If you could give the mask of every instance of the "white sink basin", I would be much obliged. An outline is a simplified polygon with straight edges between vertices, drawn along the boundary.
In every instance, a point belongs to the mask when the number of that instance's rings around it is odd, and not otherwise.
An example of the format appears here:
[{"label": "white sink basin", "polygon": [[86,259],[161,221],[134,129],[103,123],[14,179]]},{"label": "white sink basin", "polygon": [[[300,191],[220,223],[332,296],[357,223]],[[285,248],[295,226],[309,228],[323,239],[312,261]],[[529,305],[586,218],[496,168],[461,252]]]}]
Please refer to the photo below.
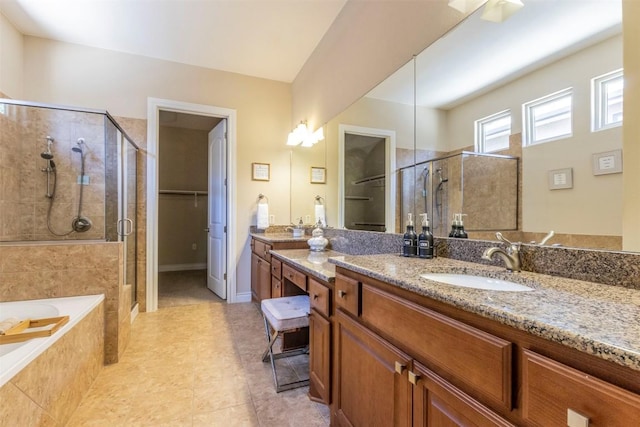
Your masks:
[{"label": "white sink basin", "polygon": [[452,274],[430,273],[428,274],[422,274],[421,277],[430,280],[457,286],[471,288],[488,290],[507,291],[517,292],[528,291],[532,291],[533,288],[506,280],[463,274]]}]

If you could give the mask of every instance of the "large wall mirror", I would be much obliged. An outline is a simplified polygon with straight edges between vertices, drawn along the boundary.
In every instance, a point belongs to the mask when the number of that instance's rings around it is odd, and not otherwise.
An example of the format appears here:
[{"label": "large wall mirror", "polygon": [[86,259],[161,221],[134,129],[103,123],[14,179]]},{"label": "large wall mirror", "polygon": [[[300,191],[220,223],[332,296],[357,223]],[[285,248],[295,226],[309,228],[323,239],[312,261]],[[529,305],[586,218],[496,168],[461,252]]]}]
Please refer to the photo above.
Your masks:
[{"label": "large wall mirror", "polygon": [[[622,172],[608,166],[609,161],[621,163],[622,127],[616,124],[597,131],[592,129],[592,95],[593,79],[622,68],[622,9],[620,0],[589,2],[560,0],[552,2],[527,1],[524,8],[501,24],[480,20],[480,9],[326,125],[326,164],[339,165],[339,127],[346,125],[393,130],[396,136],[395,158],[396,162],[395,227],[386,231],[403,232],[407,213],[428,212],[435,235],[447,236],[454,213],[466,214],[464,221],[470,238],[493,239],[498,230],[517,242],[540,242],[552,229],[556,234],[546,243],[565,246],[617,250],[622,249]],[[539,122],[529,133],[568,124],[570,128],[568,136],[528,145],[523,142],[523,104],[567,89],[571,91],[571,110],[554,110],[546,117],[538,116]],[[505,111],[510,118],[510,125],[496,128],[496,135],[501,133],[505,145],[481,154],[475,143],[476,121]],[[327,197],[331,204],[339,203],[340,193],[336,174],[328,173]],[[606,107],[613,111],[621,105],[621,92],[611,90]]]},{"label": "large wall mirror", "polygon": [[[328,222],[327,214],[331,213],[326,201],[327,175],[326,151],[327,147],[325,140],[321,140],[311,146],[300,145],[291,147],[290,152],[290,195],[290,202],[291,224],[298,224],[301,219],[304,225],[314,225],[320,218],[324,224],[335,227],[335,223]],[[326,134],[325,126],[322,126],[323,134]]]}]

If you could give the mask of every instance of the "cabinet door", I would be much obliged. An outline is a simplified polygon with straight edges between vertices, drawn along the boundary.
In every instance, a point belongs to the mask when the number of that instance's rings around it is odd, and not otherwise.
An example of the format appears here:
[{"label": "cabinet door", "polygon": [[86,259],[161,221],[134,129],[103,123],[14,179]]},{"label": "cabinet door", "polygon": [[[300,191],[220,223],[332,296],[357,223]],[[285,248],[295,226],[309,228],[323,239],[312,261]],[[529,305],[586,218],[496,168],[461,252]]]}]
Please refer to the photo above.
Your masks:
[{"label": "cabinet door", "polygon": [[310,380],[309,395],[312,400],[318,401],[328,405],[330,402],[330,388],[331,334],[331,323],[314,309],[312,308],[309,319],[309,374]]},{"label": "cabinet door", "polygon": [[259,259],[258,264],[258,278],[259,296],[260,300],[265,299],[271,298],[271,268],[270,264],[262,259]]},{"label": "cabinet door", "polygon": [[259,295],[259,263],[260,259],[255,253],[251,253],[251,295],[252,301],[256,302],[260,302]]},{"label": "cabinet door", "polygon": [[545,426],[557,425],[621,426],[640,426],[640,396],[565,365],[525,349],[522,355],[523,377],[522,410],[523,418],[531,424]]},{"label": "cabinet door", "polygon": [[413,426],[418,427],[452,427],[459,426],[472,427],[513,426],[513,425],[452,385],[414,360],[413,368],[410,374],[410,380],[415,383],[413,407]]},{"label": "cabinet door", "polygon": [[411,409],[412,387],[407,378],[407,371],[410,366],[410,358],[399,350],[364,327],[352,320],[340,310],[336,310],[335,360],[336,362],[334,414],[337,424],[341,426],[411,426]]},{"label": "cabinet door", "polygon": [[276,277],[272,275],[271,278],[271,298],[279,298],[283,296],[282,289],[282,285],[281,280],[277,279]]}]

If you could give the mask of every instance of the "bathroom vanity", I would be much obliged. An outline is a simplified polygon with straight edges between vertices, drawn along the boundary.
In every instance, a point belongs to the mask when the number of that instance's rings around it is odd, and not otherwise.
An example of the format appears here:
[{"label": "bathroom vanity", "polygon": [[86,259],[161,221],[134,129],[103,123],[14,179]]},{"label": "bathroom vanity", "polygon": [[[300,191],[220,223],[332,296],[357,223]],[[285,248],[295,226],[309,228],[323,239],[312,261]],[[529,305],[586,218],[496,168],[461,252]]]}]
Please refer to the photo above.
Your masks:
[{"label": "bathroom vanity", "polygon": [[279,261],[272,263],[270,250],[308,248],[307,238],[293,238],[291,233],[270,233],[267,235],[259,233],[253,233],[251,241],[251,285],[252,301],[259,303],[262,299],[283,296],[281,288],[281,278],[280,273],[281,269]]},{"label": "bathroom vanity", "polygon": [[[508,273],[505,268],[441,257],[430,260],[400,257],[396,254],[348,255],[332,251],[313,253],[307,249],[291,250],[270,251],[272,265],[279,265],[281,278],[271,275],[272,284],[279,280],[286,296],[294,288],[310,295],[310,398],[330,405],[332,422],[334,426],[403,425],[483,425],[566,426],[629,425],[640,419],[640,333],[637,320],[640,309],[640,294],[638,290],[528,272]],[[442,283],[421,277],[425,273],[446,273],[511,281],[532,289],[520,292],[476,289]]]},{"label": "bathroom vanity", "polygon": [[[523,272],[508,276],[502,269],[443,258],[427,262],[390,255],[346,256],[333,259],[336,264],[333,354],[332,425],[430,425],[530,425],[543,426],[632,425],[640,419],[640,346],[637,326],[640,298],[638,291]],[[531,292],[509,292],[472,289],[439,283],[419,278],[427,270],[435,272],[453,272],[501,278],[507,277],[534,288]]]}]

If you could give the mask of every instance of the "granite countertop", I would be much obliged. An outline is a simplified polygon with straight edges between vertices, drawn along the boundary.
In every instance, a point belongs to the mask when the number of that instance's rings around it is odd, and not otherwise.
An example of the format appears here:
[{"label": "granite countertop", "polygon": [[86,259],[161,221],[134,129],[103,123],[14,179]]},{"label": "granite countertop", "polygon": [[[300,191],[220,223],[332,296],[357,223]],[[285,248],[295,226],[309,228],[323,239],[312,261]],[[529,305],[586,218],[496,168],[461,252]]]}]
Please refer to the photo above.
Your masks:
[{"label": "granite countertop", "polygon": [[303,235],[302,237],[298,237],[294,238],[291,232],[272,232],[268,233],[250,233],[250,236],[257,239],[267,243],[284,242],[306,241],[312,237],[309,235]]},{"label": "granite countertop", "polygon": [[[429,260],[402,257],[394,254],[370,255],[332,255],[329,251],[330,263],[397,286],[406,290],[437,300],[515,328],[621,365],[640,371],[640,291],[621,287],[593,283],[527,272],[511,273],[502,268],[439,257]],[[532,287],[534,291],[514,292],[481,290],[448,285],[421,278],[419,274],[430,273],[469,273],[512,281]],[[290,253],[286,259],[297,263],[297,254]]]},{"label": "granite countertop", "polygon": [[329,262],[330,257],[340,256],[344,254],[335,251],[329,250],[321,252],[313,252],[308,249],[286,249],[282,250],[270,250],[271,254],[282,261],[293,265],[303,272],[325,282],[335,282],[335,264]]}]

